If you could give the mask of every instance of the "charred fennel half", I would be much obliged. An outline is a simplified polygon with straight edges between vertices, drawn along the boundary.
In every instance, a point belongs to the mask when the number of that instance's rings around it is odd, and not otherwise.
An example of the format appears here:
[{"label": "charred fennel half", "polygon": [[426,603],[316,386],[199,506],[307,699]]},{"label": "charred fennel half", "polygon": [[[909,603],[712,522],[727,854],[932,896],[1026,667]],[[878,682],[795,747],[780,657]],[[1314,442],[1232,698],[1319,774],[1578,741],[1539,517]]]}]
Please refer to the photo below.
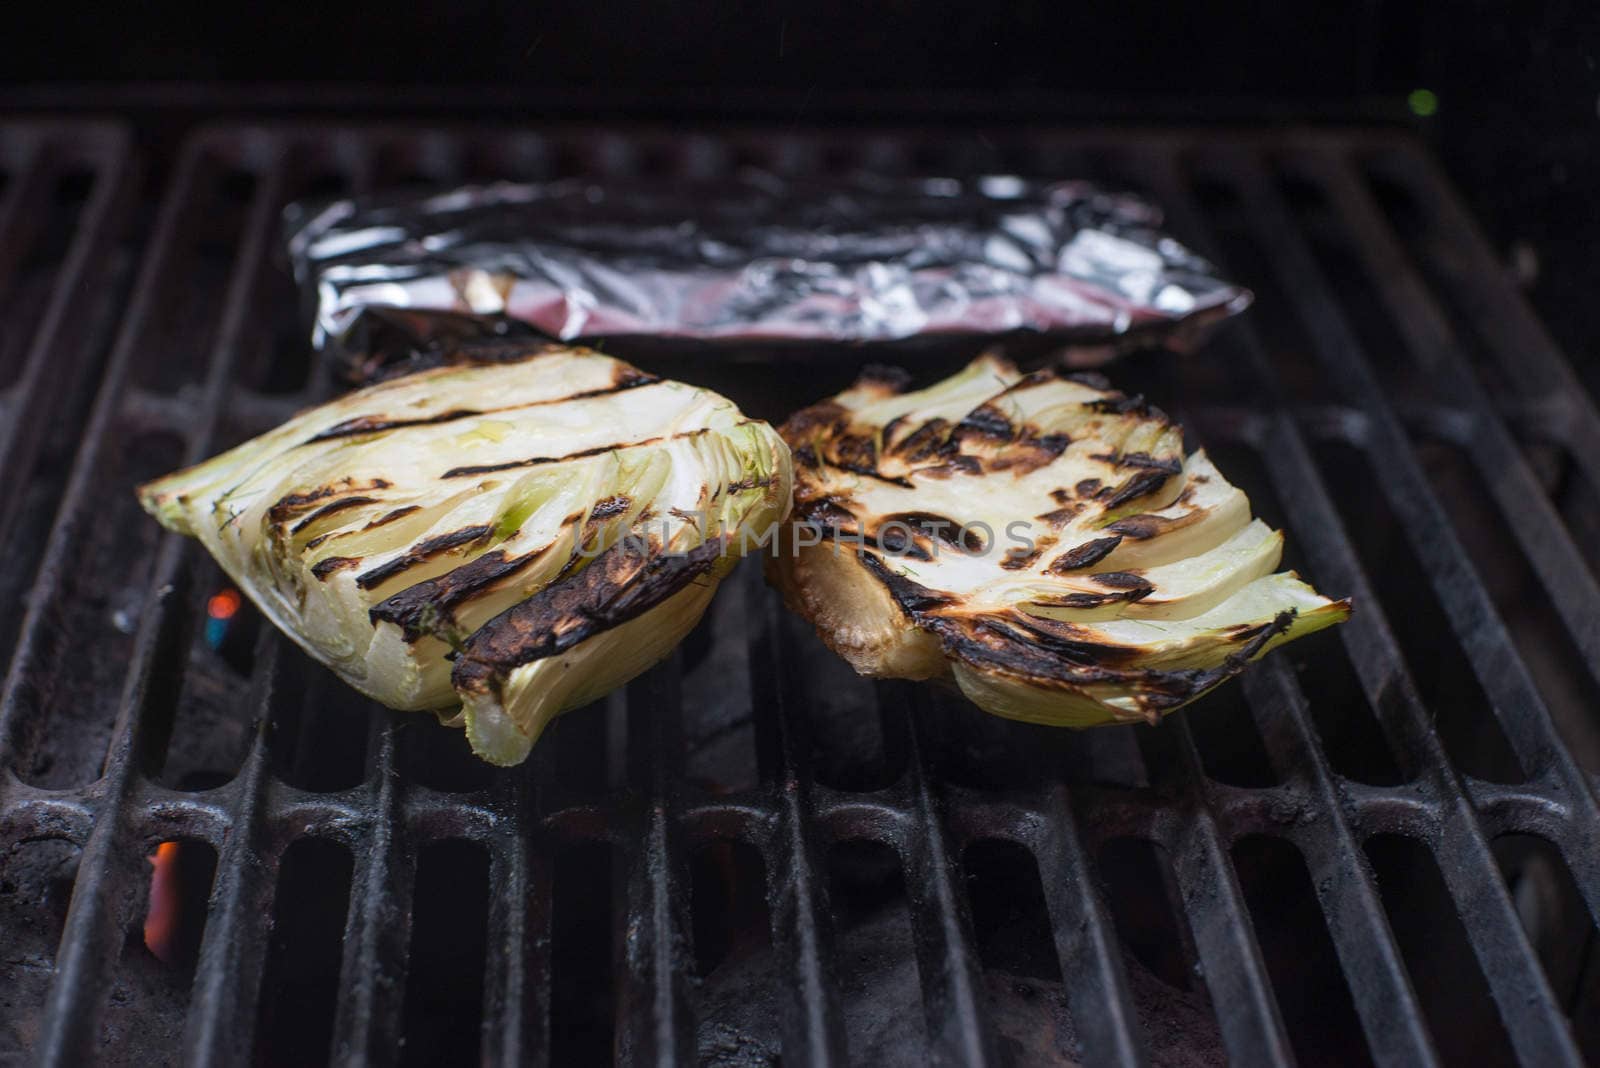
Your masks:
[{"label": "charred fennel half", "polygon": [[520,763],[552,716],[604,695],[665,656],[699,619],[720,579],[790,508],[792,474],[788,449],[774,430],[713,392],[645,374],[626,363],[583,349],[542,351],[521,362],[439,368],[391,380],[338,398],[224,454],[141,487],[141,503],[166,527],[198,538],[261,610],[291,638],[361,691],[397,710],[462,710],[446,721],[465,727],[476,753],[495,764]]},{"label": "charred fennel half", "polygon": [[909,393],[896,373],[868,373],[848,391],[796,414],[781,428],[796,457],[795,508],[767,568],[790,606],[815,624],[823,639],[865,675],[917,679],[951,677],[971,700],[994,715],[1077,728],[1160,717],[1212,689],[1274,646],[1347,619],[1350,604],[1322,597],[1291,572],[1277,574],[1283,535],[1251,517],[1250,503],[1200,452],[1184,457],[1181,430],[1139,399],[1047,371],[1024,375],[1002,359],[986,356],[929,389]]}]

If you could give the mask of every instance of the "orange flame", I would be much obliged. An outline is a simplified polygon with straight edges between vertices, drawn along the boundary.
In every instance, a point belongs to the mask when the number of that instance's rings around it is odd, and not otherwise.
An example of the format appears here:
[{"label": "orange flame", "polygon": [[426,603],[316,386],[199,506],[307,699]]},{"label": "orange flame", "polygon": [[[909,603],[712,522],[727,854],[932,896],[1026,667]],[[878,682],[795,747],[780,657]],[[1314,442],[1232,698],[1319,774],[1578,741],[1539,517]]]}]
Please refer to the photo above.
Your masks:
[{"label": "orange flame", "polygon": [[177,868],[179,844],[176,840],[159,843],[155,854],[149,860],[153,868],[149,893],[149,903],[143,931],[146,946],[154,956],[166,963],[173,963],[176,956],[175,942],[179,923],[180,891]]},{"label": "orange flame", "polygon": [[221,620],[228,620],[237,612],[241,604],[240,594],[232,588],[225,588],[209,598],[207,605],[207,613],[210,618]]}]

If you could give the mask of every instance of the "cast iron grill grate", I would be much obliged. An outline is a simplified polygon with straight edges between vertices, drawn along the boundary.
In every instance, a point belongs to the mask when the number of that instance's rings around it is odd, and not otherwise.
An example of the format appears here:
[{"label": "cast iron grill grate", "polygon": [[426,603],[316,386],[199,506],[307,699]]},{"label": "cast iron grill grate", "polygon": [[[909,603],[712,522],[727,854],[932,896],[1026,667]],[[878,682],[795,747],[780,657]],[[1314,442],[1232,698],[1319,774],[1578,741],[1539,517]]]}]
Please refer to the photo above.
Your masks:
[{"label": "cast iron grill grate", "polygon": [[[6,1050],[43,1062],[380,1063],[446,1054],[493,1063],[963,1063],[1319,1063],[1579,1062],[1600,1052],[1600,846],[1597,842],[1600,418],[1428,159],[1398,132],[1015,131],[983,138],[939,130],[713,132],[227,125],[191,137],[160,200],[65,486],[43,474],[51,426],[76,427],[71,375],[97,366],[90,292],[116,293],[106,249],[133,192],[119,135],[101,128],[0,128],[0,286],[60,159],[93,177],[20,373],[6,389],[0,475],[39,489],[28,520],[0,510],[7,545],[36,544],[0,710],[0,913],[21,947],[0,963]],[[1175,231],[1259,291],[1258,307],[1192,359],[1136,353],[1111,373],[1177,412],[1270,521],[1288,525],[1293,564],[1359,606],[1348,627],[1268,660],[1238,686],[1162,726],[1076,735],[990,720],[928,690],[855,681],[784,613],[748,563],[729,582],[701,630],[673,659],[599,706],[561,721],[521,772],[490,772],[465,758],[459,735],[370,707],[242,613],[222,641],[207,641],[207,603],[223,579],[195,545],[159,533],[138,512],[131,485],[263,429],[334,388],[306,356],[293,291],[275,261],[278,211],[294,197],[403,183],[583,173],[717,174],[750,163],[781,170],[1020,171],[1143,188],[1168,208]],[[843,385],[861,354],[739,351],[708,360],[658,352],[640,358],[707,382],[767,418]],[[185,871],[162,961],[150,952],[148,858],[174,841]],[[25,302],[15,284],[0,294],[9,317]],[[972,350],[918,356],[931,368]]]}]

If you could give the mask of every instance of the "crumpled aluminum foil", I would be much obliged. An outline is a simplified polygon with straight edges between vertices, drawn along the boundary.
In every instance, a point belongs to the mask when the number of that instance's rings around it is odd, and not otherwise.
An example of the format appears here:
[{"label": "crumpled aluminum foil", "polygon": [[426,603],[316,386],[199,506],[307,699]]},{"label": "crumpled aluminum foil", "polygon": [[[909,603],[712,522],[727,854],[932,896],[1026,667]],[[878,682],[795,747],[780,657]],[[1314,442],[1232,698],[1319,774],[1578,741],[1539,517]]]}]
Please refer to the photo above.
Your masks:
[{"label": "crumpled aluminum foil", "polygon": [[298,280],[314,305],[314,343],[334,349],[363,308],[377,306],[466,312],[521,320],[547,336],[564,340],[632,335],[725,340],[883,341],[932,334],[993,334],[1036,330],[1079,343],[1133,340],[1187,347],[1200,328],[1249,305],[1250,292],[1219,278],[1212,266],[1160,230],[1159,210],[1134,196],[1108,193],[1081,181],[1044,183],[999,175],[971,178],[793,180],[755,172],[717,183],[582,179],[466,186],[422,197],[389,195],[292,206],[287,213],[290,257]]}]

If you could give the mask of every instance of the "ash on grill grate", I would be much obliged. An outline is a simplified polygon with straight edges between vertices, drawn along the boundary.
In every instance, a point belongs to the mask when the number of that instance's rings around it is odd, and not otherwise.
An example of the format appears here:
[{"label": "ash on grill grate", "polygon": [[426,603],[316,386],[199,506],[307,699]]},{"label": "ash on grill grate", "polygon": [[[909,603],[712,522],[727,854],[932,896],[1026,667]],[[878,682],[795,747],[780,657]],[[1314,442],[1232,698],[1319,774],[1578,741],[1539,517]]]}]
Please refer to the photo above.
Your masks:
[{"label": "ash on grill grate", "polygon": [[[1600,419],[1425,157],[1399,134],[1356,131],[1021,130],[988,144],[943,130],[719,132],[285,126],[208,128],[187,143],[158,206],[70,475],[49,476],[38,425],[0,441],[0,468],[31,504],[0,516],[0,541],[38,548],[6,559],[0,592],[30,590],[24,615],[0,614],[16,646],[0,703],[0,910],[5,1041],[40,1062],[388,1063],[444,1051],[493,1063],[1216,1063],[1441,1063],[1469,1046],[1544,1067],[1598,1057],[1600,862],[1588,699],[1600,668],[1600,593],[1579,539],[1600,456]],[[557,723],[522,770],[498,772],[469,761],[455,732],[374,708],[244,614],[235,647],[207,642],[219,578],[205,560],[138,518],[132,483],[265,429],[333,387],[303,349],[292,289],[270,261],[279,209],[292,198],[393,184],[602,173],[717,174],[746,163],[793,174],[866,165],[887,173],[1015,169],[1136,186],[1169,208],[1176,232],[1263,294],[1254,311],[1189,360],[1138,354],[1116,367],[1119,384],[1171,407],[1274,524],[1287,524],[1294,565],[1361,606],[1339,636],[1266,660],[1235,688],[1160,727],[1070,734],[988,719],[936,692],[853,679],[769,596],[752,566],[730,577],[700,633],[646,679]],[[101,286],[128,186],[117,139],[101,132],[93,187],[55,238],[27,369],[48,349],[86,378],[96,363],[95,318],[62,315]],[[640,341],[617,353],[713,387],[767,418],[849,382],[861,352],[744,350],[721,359]],[[152,851],[178,839],[216,863],[193,972],[163,964],[145,940]],[[0,123],[0,231],[27,221],[52,181]],[[78,391],[24,369],[22,399],[76,424]],[[973,354],[949,347],[903,355],[932,377]],[[0,322],[17,307],[0,241]]]},{"label": "ash on grill grate", "polygon": [[0,858],[0,929],[6,933],[4,954],[0,964],[0,1059],[22,1061],[36,1046],[42,1021],[39,1009],[46,999],[80,857],[79,847],[62,840],[45,840],[12,845]]}]

